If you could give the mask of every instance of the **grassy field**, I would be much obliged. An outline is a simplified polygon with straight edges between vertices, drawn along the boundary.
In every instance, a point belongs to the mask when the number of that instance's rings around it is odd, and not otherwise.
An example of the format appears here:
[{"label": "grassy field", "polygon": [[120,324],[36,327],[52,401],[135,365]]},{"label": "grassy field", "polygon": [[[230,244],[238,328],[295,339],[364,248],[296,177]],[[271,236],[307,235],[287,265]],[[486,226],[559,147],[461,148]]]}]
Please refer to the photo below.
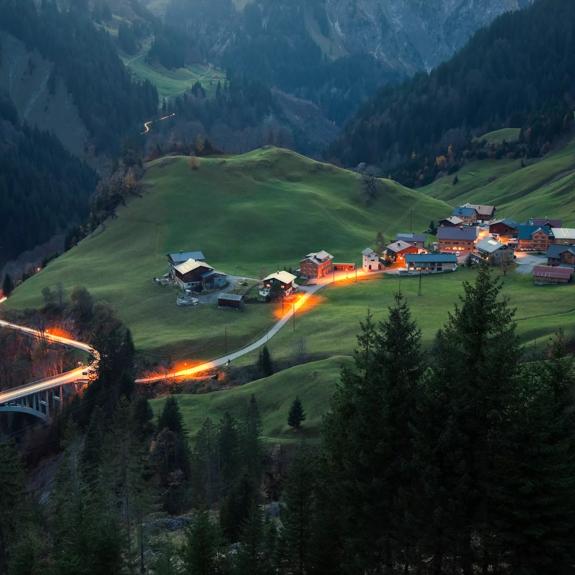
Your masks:
[{"label": "grassy field", "polygon": [[135,57],[123,57],[125,64],[135,76],[142,80],[148,80],[157,88],[160,98],[164,99],[177,96],[192,88],[195,83],[199,81],[209,95],[214,95],[218,82],[225,82],[225,74],[222,70],[206,65],[199,64],[173,70],[169,70],[159,65],[152,65],[145,60],[145,52]]},{"label": "grassy field", "polygon": [[[350,358],[341,356],[297,366],[240,387],[202,395],[184,394],[176,396],[183,415],[186,427],[191,437],[195,435],[204,421],[209,417],[216,424],[227,411],[239,419],[243,416],[252,395],[256,397],[262,418],[264,441],[276,443],[298,441],[303,438],[312,439],[317,438],[322,417],[326,411],[340,376],[342,366],[351,362]],[[287,418],[290,406],[296,396],[300,398],[306,412],[306,419],[301,432],[294,432],[287,424]],[[165,399],[159,399],[152,402],[154,411],[157,415],[162,409]]]},{"label": "grassy field", "polygon": [[[346,285],[327,288],[322,295],[322,304],[297,318],[295,331],[289,325],[269,343],[269,348],[275,363],[284,360],[295,361],[305,352],[311,360],[315,355],[328,357],[284,370],[274,375],[240,387],[204,395],[185,394],[177,396],[189,432],[193,437],[207,416],[217,422],[226,410],[240,417],[251,395],[256,396],[262,414],[265,440],[274,443],[300,440],[302,436],[290,430],[286,423],[289,406],[295,397],[299,396],[308,415],[303,436],[312,439],[317,437],[322,416],[326,411],[339,378],[341,365],[350,363],[361,321],[369,310],[377,321],[384,318],[397,290],[401,288],[422,331],[424,345],[428,350],[439,327],[444,323],[462,291],[462,281],[473,281],[475,270],[461,270],[453,274],[422,278],[422,296],[418,295],[419,279],[385,276]],[[519,333],[527,348],[542,350],[553,332],[562,326],[568,336],[575,337],[575,288],[571,286],[534,287],[529,276],[511,274],[504,278],[504,293],[517,309],[516,318]],[[255,353],[238,361],[237,365],[253,364],[257,359]],[[155,411],[160,412],[164,399],[153,401]]]},{"label": "grassy field", "polygon": [[132,331],[137,348],[153,357],[209,359],[221,354],[225,345],[224,333],[227,328],[228,349],[234,349],[254,339],[273,322],[271,306],[251,304],[244,313],[219,310],[211,306],[183,309],[175,306],[176,291],[155,285],[151,279],[167,271],[166,253],[179,250],[202,250],[211,265],[224,272],[251,277],[259,277],[283,267],[297,267],[300,258],[311,251],[327,249],[340,261],[359,261],[361,250],[372,243],[378,230],[383,230],[388,238],[400,230],[409,230],[411,220],[415,230],[423,230],[431,219],[437,219],[450,210],[447,204],[382,179],[380,195],[368,209],[361,202],[361,179],[354,173],[316,162],[284,150],[269,148],[227,159],[202,159],[198,170],[192,170],[186,158],[169,158],[155,161],[148,167],[144,197],[134,199],[101,229],[55,261],[16,290],[9,303],[13,307],[33,307],[41,304],[41,288],[61,283],[67,291],[76,285],[84,285],[97,297],[111,303]]},{"label": "grassy field", "polygon": [[453,175],[442,178],[430,185],[420,189],[425,193],[454,205],[469,201],[496,205],[501,216],[522,220],[535,216],[563,218],[564,224],[575,225],[575,195],[573,191],[575,184],[575,141],[559,150],[552,152],[543,158],[532,162],[524,168],[519,160],[491,160],[471,162],[458,172],[458,184],[453,184]]},{"label": "grassy field", "polygon": [[[422,277],[422,296],[418,295],[419,277],[380,276],[347,285],[329,287],[322,292],[322,303],[296,319],[296,330],[286,328],[268,344],[274,359],[294,359],[304,348],[309,354],[336,355],[349,355],[354,348],[360,323],[371,312],[376,320],[383,319],[399,288],[405,296],[422,333],[424,346],[430,346],[437,331],[446,320],[462,292],[462,281],[473,281],[475,271],[461,268],[456,273]],[[562,326],[568,336],[575,337],[575,285],[534,287],[530,275],[510,273],[504,279],[504,293],[517,310],[516,319],[522,341],[527,345],[543,346],[551,334]],[[247,363],[255,362],[255,357],[247,357],[243,360]]]},{"label": "grassy field", "polygon": [[487,133],[477,139],[480,141],[484,141],[490,144],[500,144],[504,142],[512,143],[518,140],[521,132],[520,128],[505,128],[498,130]]}]

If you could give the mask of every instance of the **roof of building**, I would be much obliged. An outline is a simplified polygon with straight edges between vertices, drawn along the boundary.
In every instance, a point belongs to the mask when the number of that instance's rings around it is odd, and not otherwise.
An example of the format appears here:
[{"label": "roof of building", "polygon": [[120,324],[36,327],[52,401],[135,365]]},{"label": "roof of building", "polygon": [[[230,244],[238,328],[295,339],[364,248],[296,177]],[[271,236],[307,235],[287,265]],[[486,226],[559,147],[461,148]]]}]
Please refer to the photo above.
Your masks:
[{"label": "roof of building", "polygon": [[562,253],[568,252],[575,255],[575,245],[569,245],[553,244],[549,246],[546,254],[548,258],[558,258]]},{"label": "roof of building", "polygon": [[263,281],[266,282],[266,281],[277,280],[282,283],[287,284],[291,284],[296,280],[296,276],[286,271],[279,271],[265,277]]},{"label": "roof of building", "polygon": [[495,206],[489,205],[484,205],[467,203],[460,207],[466,208],[470,208],[474,210],[479,216],[486,217],[492,217],[496,210]]},{"label": "roof of building", "polygon": [[318,252],[312,253],[306,255],[305,259],[313,261],[315,263],[323,263],[329,260],[333,260],[333,256],[326,251],[322,250]]},{"label": "roof of building", "polygon": [[458,227],[439,227],[437,236],[439,240],[454,241],[475,241],[478,235],[478,231],[476,227],[470,226],[460,228]]},{"label": "roof of building", "polygon": [[563,228],[552,228],[553,237],[557,240],[575,240],[575,228]]},{"label": "roof of building", "polygon": [[545,226],[541,226],[528,224],[522,224],[518,226],[518,240],[530,240],[533,234],[540,230],[544,232],[545,234],[550,235],[551,231],[549,227]]},{"label": "roof of building", "polygon": [[535,277],[549,279],[558,279],[569,280],[572,276],[575,270],[571,268],[564,267],[558,266],[549,266],[542,265],[538,266],[535,266],[533,270],[533,276]]},{"label": "roof of building", "polygon": [[237,294],[223,293],[218,296],[218,300],[224,300],[228,301],[239,302],[243,301],[244,297],[243,295]]},{"label": "roof of building", "polygon": [[493,238],[489,237],[480,241],[476,244],[476,248],[480,251],[484,252],[488,254],[492,254],[501,249],[507,247],[502,244]]},{"label": "roof of building", "polygon": [[562,219],[544,218],[532,218],[528,221],[530,225],[541,226],[548,226],[554,228],[562,228]]},{"label": "roof of building", "polygon": [[490,223],[490,227],[491,226],[499,224],[503,224],[513,229],[517,229],[519,225],[519,223],[512,219],[508,218],[506,218],[502,219],[496,220]]},{"label": "roof of building", "polygon": [[464,222],[465,221],[457,216],[453,216],[453,215],[447,218],[443,218],[440,222],[448,222],[456,226],[460,225],[464,223]]},{"label": "roof of building", "polygon": [[210,271],[214,270],[206,263],[192,259],[188,259],[188,260],[178,265],[173,268],[180,274],[184,275],[193,271],[200,268],[205,268]]},{"label": "roof of building", "polygon": [[407,242],[402,240],[398,240],[390,244],[386,247],[386,250],[389,251],[396,253],[399,253],[409,248],[413,248],[412,244],[408,243]]},{"label": "roof of building", "polygon": [[433,253],[427,254],[407,254],[405,259],[407,263],[457,263],[457,257],[455,254]]},{"label": "roof of building", "polygon": [[179,252],[169,253],[168,257],[173,263],[177,265],[185,262],[191,259],[198,261],[205,261],[205,257],[202,251],[191,251],[187,252]]},{"label": "roof of building", "polygon": [[370,256],[374,255],[377,256],[377,253],[371,248],[367,248],[362,251],[362,255],[365,256]]},{"label": "roof of building", "polygon": [[472,217],[476,215],[477,213],[476,209],[472,207],[464,206],[455,207],[452,213],[453,216],[466,217]]},{"label": "roof of building", "polygon": [[427,240],[427,236],[425,234],[409,233],[400,233],[396,234],[396,241],[402,240],[409,243],[412,242],[423,243]]}]

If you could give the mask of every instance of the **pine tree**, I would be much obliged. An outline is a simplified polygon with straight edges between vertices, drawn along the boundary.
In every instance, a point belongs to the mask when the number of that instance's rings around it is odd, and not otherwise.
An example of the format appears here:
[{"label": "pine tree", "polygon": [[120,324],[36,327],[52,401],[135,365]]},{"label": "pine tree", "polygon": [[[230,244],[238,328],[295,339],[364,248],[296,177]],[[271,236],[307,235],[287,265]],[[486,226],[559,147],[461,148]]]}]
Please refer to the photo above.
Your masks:
[{"label": "pine tree", "polygon": [[217,431],[210,418],[205,420],[196,437],[192,458],[193,479],[194,493],[194,498],[196,506],[204,506],[209,509],[217,501],[220,490],[220,478]]},{"label": "pine tree", "polygon": [[223,501],[220,512],[220,522],[222,530],[228,541],[233,542],[238,541],[243,525],[248,518],[253,506],[258,503],[257,487],[252,478],[245,473],[235,484]]},{"label": "pine tree", "polygon": [[4,277],[4,278],[2,286],[2,292],[5,297],[9,297],[13,291],[14,289],[14,284],[12,278],[7,272]]},{"label": "pine tree", "polygon": [[264,553],[269,551],[264,549],[264,527],[262,513],[258,505],[254,504],[251,509],[247,518],[242,527],[240,537],[240,543],[235,562],[236,566],[235,571],[238,575],[266,575],[269,571],[269,566]]},{"label": "pine tree", "polygon": [[264,346],[259,354],[259,358],[258,362],[260,374],[264,377],[271,376],[274,372],[273,365],[268,347]]},{"label": "pine tree", "polygon": [[502,480],[495,469],[494,462],[506,441],[508,410],[512,401],[521,353],[514,321],[514,311],[501,295],[501,281],[495,278],[487,266],[482,265],[473,284],[466,282],[461,300],[438,335],[435,352],[436,378],[435,384],[438,391],[448,402],[442,428],[432,440],[439,446],[435,456],[443,462],[443,491],[450,499],[442,502],[436,495],[436,504],[446,511],[450,509],[450,515],[444,517],[444,524],[448,524],[455,538],[454,547],[461,549],[461,566],[465,575],[472,574],[474,563],[479,560],[475,555],[473,541],[479,535],[485,545],[483,562],[489,565],[492,560],[489,548],[490,530],[498,505],[492,498]]},{"label": "pine tree", "polygon": [[300,397],[296,397],[291,406],[288,416],[288,425],[294,429],[299,430],[303,422],[307,418],[302,404],[299,398]]},{"label": "pine tree", "polygon": [[304,575],[307,571],[311,553],[311,543],[314,508],[314,492],[315,472],[314,461],[310,454],[305,452],[299,452],[290,467],[284,495],[284,508],[282,514],[282,522],[284,526],[282,537],[285,541],[287,561],[289,568],[289,572],[295,575]]},{"label": "pine tree", "polygon": [[161,414],[159,418],[157,427],[159,431],[167,429],[179,435],[183,435],[184,433],[183,421],[177,400],[173,395],[167,398]]},{"label": "pine tree", "polygon": [[257,486],[261,480],[263,457],[263,451],[261,443],[261,436],[262,424],[256,399],[253,394],[250,398],[245,417],[241,437],[241,450],[243,463],[247,473]]},{"label": "pine tree", "polygon": [[216,575],[218,572],[218,555],[220,547],[220,538],[217,528],[212,522],[207,511],[199,511],[195,517],[191,525],[186,531],[186,538],[183,551],[183,560],[187,575]]},{"label": "pine tree", "polygon": [[18,530],[22,519],[21,514],[24,507],[23,503],[25,498],[24,489],[24,475],[19,456],[13,446],[0,441],[0,572],[5,572],[10,557],[11,549],[17,540]]},{"label": "pine tree", "polygon": [[241,466],[240,455],[240,438],[239,433],[235,419],[227,411],[221,420],[218,432],[218,446],[219,468],[221,479],[221,495],[226,496],[234,483],[238,478]]}]

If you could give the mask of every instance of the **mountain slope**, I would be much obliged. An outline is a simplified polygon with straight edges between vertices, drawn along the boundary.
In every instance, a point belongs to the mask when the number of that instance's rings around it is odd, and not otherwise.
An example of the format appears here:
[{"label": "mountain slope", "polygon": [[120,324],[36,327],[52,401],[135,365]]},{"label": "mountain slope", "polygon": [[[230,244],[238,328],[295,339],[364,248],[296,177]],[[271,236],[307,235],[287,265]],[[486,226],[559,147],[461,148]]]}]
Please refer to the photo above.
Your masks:
[{"label": "mountain slope", "polygon": [[193,169],[188,158],[163,158],[150,164],[145,178],[146,190],[142,198],[134,199],[104,226],[22,285],[11,300],[11,305],[21,307],[39,305],[43,287],[53,287],[60,283],[68,290],[76,285],[84,285],[98,297],[110,302],[133,332],[136,345],[142,350],[162,355],[165,350],[185,349],[196,357],[211,357],[224,350],[223,331],[227,325],[230,350],[251,339],[273,321],[273,311],[268,306],[250,305],[244,314],[227,314],[208,306],[191,309],[176,308],[176,291],[156,286],[151,279],[167,271],[166,252],[180,250],[202,250],[211,265],[225,272],[256,278],[286,266],[295,268],[302,257],[311,251],[327,249],[340,261],[359,261],[361,250],[373,243],[377,231],[384,230],[387,236],[413,225],[415,230],[425,229],[430,220],[439,218],[451,209],[444,203],[385,180],[379,183],[379,194],[370,206],[363,205],[362,179],[356,174],[312,161],[282,149],[268,148],[237,157],[200,160],[199,169]]},{"label": "mountain slope", "polygon": [[428,75],[422,74],[398,87],[384,90],[358,113],[331,151],[332,156],[351,166],[364,162],[380,165],[387,171],[411,163],[408,184],[416,183],[420,175],[427,180],[435,175],[433,167],[435,156],[464,150],[474,136],[503,127],[522,127],[526,145],[530,152],[537,153],[572,123],[572,111],[575,105],[575,4],[569,0],[540,0],[528,9],[499,17],[489,28],[479,32],[454,58]]}]

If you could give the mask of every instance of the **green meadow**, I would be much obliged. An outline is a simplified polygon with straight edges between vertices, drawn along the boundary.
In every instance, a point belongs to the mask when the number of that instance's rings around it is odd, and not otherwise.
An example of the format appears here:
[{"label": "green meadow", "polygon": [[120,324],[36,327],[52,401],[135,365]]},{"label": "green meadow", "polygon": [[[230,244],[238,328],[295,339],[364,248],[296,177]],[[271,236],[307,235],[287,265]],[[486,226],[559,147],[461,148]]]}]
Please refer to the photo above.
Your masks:
[{"label": "green meadow", "polygon": [[76,285],[84,285],[98,298],[109,302],[132,331],[137,348],[152,359],[185,357],[203,359],[216,357],[225,351],[225,331],[229,350],[253,340],[274,322],[271,306],[260,304],[248,305],[244,313],[219,310],[210,305],[184,309],[175,306],[176,290],[153,284],[152,278],[167,272],[166,253],[181,250],[202,250],[211,265],[227,273],[256,278],[285,267],[297,267],[299,260],[310,251],[329,250],[340,261],[360,261],[360,251],[373,243],[377,231],[382,231],[389,237],[413,224],[414,230],[424,230],[430,220],[443,216],[450,208],[444,203],[386,180],[381,180],[379,197],[367,208],[363,202],[360,178],[355,173],[310,160],[289,151],[270,148],[231,158],[202,159],[195,170],[185,157],[164,158],[149,164],[143,197],[132,200],[101,228],[19,287],[10,301],[10,306],[19,308],[40,306],[42,289],[60,284],[68,291]]}]

